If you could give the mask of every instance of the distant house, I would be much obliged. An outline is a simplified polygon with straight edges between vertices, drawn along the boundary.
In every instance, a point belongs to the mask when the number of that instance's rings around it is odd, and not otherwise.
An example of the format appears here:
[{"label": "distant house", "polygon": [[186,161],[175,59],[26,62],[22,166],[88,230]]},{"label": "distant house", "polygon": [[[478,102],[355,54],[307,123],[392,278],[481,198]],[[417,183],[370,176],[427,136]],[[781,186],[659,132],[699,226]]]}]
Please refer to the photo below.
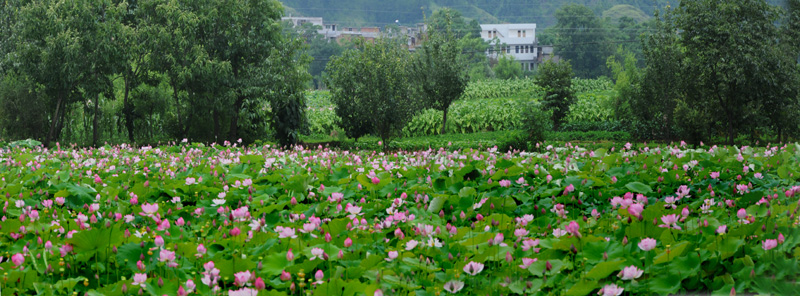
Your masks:
[{"label": "distant house", "polygon": [[555,55],[554,52],[554,47],[551,45],[541,45],[537,47],[537,63],[541,64],[547,61],[552,60],[553,62],[557,62],[560,60],[559,56]]},{"label": "distant house", "polygon": [[484,40],[490,42],[491,46],[487,53],[490,58],[496,59],[504,53],[513,56],[517,62],[519,62],[523,70],[534,70],[540,62],[539,59],[539,50],[535,36],[536,24],[481,24],[481,35]]},{"label": "distant house", "polygon": [[325,24],[322,17],[294,17],[290,16],[288,17],[282,17],[281,20],[284,21],[291,21],[294,26],[300,26],[306,23],[310,23],[316,26],[319,26],[320,28],[317,32],[325,37],[328,41],[337,41],[340,34],[337,30],[337,24]]},{"label": "distant house", "polygon": [[[289,16],[287,17],[282,17],[282,21],[289,21],[295,26],[300,26],[306,23],[310,23],[321,28],[317,32],[325,37],[327,40],[341,43],[343,41],[358,38],[362,38],[366,41],[371,42],[380,37],[385,33],[378,27],[340,27],[335,24],[324,23],[323,18],[319,17],[295,17]],[[420,23],[415,26],[399,26],[399,33],[406,36],[408,40],[408,48],[413,51],[415,47],[419,45],[428,27],[424,24]]]}]

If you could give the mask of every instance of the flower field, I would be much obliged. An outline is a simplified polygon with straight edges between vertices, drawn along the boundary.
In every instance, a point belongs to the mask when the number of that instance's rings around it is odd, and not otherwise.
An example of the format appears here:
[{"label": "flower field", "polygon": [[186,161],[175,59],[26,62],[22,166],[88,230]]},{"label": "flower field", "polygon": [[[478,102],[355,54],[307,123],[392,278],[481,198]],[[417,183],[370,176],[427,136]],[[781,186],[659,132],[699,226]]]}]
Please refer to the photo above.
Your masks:
[{"label": "flower field", "polygon": [[4,202],[0,228],[0,294],[7,295],[442,295],[451,293],[467,295],[625,295],[687,293],[766,293],[789,295],[798,292],[800,245],[797,210],[800,193],[800,145],[770,147],[689,147],[685,145],[635,148],[629,145],[591,151],[574,146],[543,147],[536,153],[504,152],[494,149],[449,151],[445,149],[410,152],[337,151],[318,148],[275,149],[267,146],[252,148],[182,144],[158,147],[107,146],[99,149],[21,148],[0,151],[0,195]]}]

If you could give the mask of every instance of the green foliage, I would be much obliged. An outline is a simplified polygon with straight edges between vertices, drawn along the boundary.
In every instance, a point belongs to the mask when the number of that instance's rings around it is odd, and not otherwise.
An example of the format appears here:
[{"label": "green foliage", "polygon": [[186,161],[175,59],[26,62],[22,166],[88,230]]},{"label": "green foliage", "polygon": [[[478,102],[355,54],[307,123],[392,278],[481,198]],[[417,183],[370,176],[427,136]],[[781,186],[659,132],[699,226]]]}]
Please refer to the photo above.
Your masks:
[{"label": "green foliage", "polygon": [[498,60],[498,64],[494,66],[493,70],[496,78],[505,80],[512,79],[517,79],[521,77],[523,72],[522,68],[512,55],[502,54]]},{"label": "green foliage", "polygon": [[592,92],[599,92],[612,90],[614,89],[614,85],[612,81],[605,77],[600,77],[595,79],[575,78],[572,79],[572,88],[575,93]]},{"label": "green foliage", "polygon": [[23,139],[30,137],[39,140],[44,140],[46,135],[48,119],[47,114],[41,111],[46,109],[46,98],[30,79],[24,76],[20,76],[13,72],[8,72],[0,81],[0,137],[8,140]]},{"label": "green foliage", "polygon": [[555,54],[568,61],[573,65],[576,77],[591,78],[600,76],[605,73],[603,65],[607,56],[613,53],[613,48],[608,30],[602,19],[598,18],[592,10],[585,6],[577,4],[571,4],[563,6],[556,11],[555,16],[557,23],[554,28],[556,35],[555,40]]},{"label": "green foliage", "polygon": [[569,107],[569,111],[565,119],[568,122],[607,122],[615,118],[614,97],[617,93],[613,91],[603,91],[601,92],[593,92],[579,93],[576,97],[576,99],[573,104]]},{"label": "green foliage", "polygon": [[480,37],[464,31],[464,21],[460,14],[455,13],[448,9],[444,9],[437,12],[431,22],[426,39],[422,40],[423,44],[416,50],[411,63],[411,85],[416,88],[423,105],[443,112],[442,134],[447,122],[448,111],[453,102],[461,97],[468,82],[467,61],[461,54],[461,49],[458,45],[458,36],[463,35],[462,39]]},{"label": "green foliage", "polygon": [[532,102],[526,105],[522,115],[523,119],[522,126],[525,130],[527,135],[527,140],[535,143],[544,141],[553,128],[552,123],[552,110],[544,110],[542,104],[537,102]]},{"label": "green foliage", "polygon": [[540,86],[536,84],[534,79],[512,79],[508,80],[498,79],[470,81],[461,97],[466,100],[480,99],[517,97],[522,98],[537,98],[542,96],[543,92]]},{"label": "green foliage", "polygon": [[537,79],[538,84],[545,90],[545,94],[542,100],[543,105],[546,110],[552,111],[553,128],[558,131],[561,123],[569,113],[570,107],[575,100],[574,90],[572,88],[572,68],[570,62],[566,61],[556,62],[548,61],[540,67]]},{"label": "green foliage", "polygon": [[[625,61],[617,61],[615,56],[608,57],[607,65],[611,70],[614,76],[615,82],[614,89],[617,93],[612,102],[614,115],[617,120],[628,119],[632,118],[632,112],[630,108],[630,102],[638,96],[640,81],[640,72],[636,65],[636,59],[632,53],[625,53]],[[622,47],[618,47],[618,53],[624,52]]]},{"label": "green foliage", "polygon": [[602,12],[602,16],[604,19],[608,19],[614,22],[618,22],[622,19],[627,17],[638,23],[646,21],[651,17],[640,9],[632,5],[626,4],[618,4]]},{"label": "green foliage", "polygon": [[629,132],[621,131],[611,131],[595,130],[593,131],[562,131],[549,133],[546,139],[553,141],[604,141],[625,142],[633,139]]},{"label": "green foliage", "polygon": [[399,136],[401,129],[417,110],[421,109],[418,102],[411,97],[409,73],[407,65],[409,52],[388,39],[380,39],[372,43],[363,42],[358,50],[348,50],[341,56],[333,59],[328,66],[330,73],[327,84],[330,88],[332,100],[336,105],[336,110],[349,137],[358,138],[372,131],[383,140],[384,145],[387,145],[390,139]]},{"label": "green foliage", "polygon": [[[699,116],[713,118],[728,137],[728,144],[732,144],[737,133],[741,131],[750,131],[753,125],[748,124],[761,118],[755,111],[764,108],[778,110],[797,105],[796,60],[788,58],[780,43],[781,32],[775,24],[780,14],[779,8],[768,5],[765,1],[748,1],[740,0],[720,2],[703,0],[699,1],[682,2],[678,14],[678,28],[682,30],[680,43],[685,54],[685,67],[682,73],[685,80],[686,94],[683,102],[688,109],[700,111]],[[772,125],[782,125],[789,114],[785,114],[772,121]]]}]

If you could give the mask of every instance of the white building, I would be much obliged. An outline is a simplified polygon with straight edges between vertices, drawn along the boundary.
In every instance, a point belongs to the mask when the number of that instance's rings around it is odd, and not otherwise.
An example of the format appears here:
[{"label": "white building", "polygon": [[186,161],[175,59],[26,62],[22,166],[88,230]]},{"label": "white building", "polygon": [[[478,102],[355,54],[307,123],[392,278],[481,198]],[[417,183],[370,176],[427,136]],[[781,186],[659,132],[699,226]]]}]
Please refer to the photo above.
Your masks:
[{"label": "white building", "polygon": [[536,24],[481,24],[481,35],[484,40],[490,42],[491,46],[487,54],[491,58],[498,58],[503,52],[514,57],[517,62],[519,62],[524,70],[533,70],[536,68],[538,56],[537,48],[537,44],[535,36]]},{"label": "white building", "polygon": [[321,28],[317,32],[322,35],[327,39],[332,41],[336,41],[341,34],[337,29],[337,24],[325,24],[322,17],[294,17],[290,16],[288,17],[282,17],[281,20],[284,21],[291,21],[294,26],[298,26],[302,25],[306,23],[310,23]]}]

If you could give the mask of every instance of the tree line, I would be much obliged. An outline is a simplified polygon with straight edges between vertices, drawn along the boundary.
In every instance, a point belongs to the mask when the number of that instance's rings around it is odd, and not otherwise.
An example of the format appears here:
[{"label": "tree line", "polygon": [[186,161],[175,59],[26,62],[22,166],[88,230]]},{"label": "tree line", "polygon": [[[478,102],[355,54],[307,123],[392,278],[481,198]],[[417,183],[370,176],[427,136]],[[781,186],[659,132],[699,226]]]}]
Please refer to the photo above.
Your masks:
[{"label": "tree line", "polygon": [[[64,140],[99,146],[101,139],[140,142],[188,138],[197,141],[214,142],[261,139],[270,130],[281,143],[294,143],[305,116],[304,85],[309,78],[306,68],[310,59],[302,54],[303,42],[283,34],[280,21],[283,11],[281,3],[275,0],[130,0],[126,1],[112,0],[10,0],[0,7],[0,134],[8,138],[34,138],[49,143]],[[91,139],[70,137],[76,130],[87,136],[91,129]]]}]

